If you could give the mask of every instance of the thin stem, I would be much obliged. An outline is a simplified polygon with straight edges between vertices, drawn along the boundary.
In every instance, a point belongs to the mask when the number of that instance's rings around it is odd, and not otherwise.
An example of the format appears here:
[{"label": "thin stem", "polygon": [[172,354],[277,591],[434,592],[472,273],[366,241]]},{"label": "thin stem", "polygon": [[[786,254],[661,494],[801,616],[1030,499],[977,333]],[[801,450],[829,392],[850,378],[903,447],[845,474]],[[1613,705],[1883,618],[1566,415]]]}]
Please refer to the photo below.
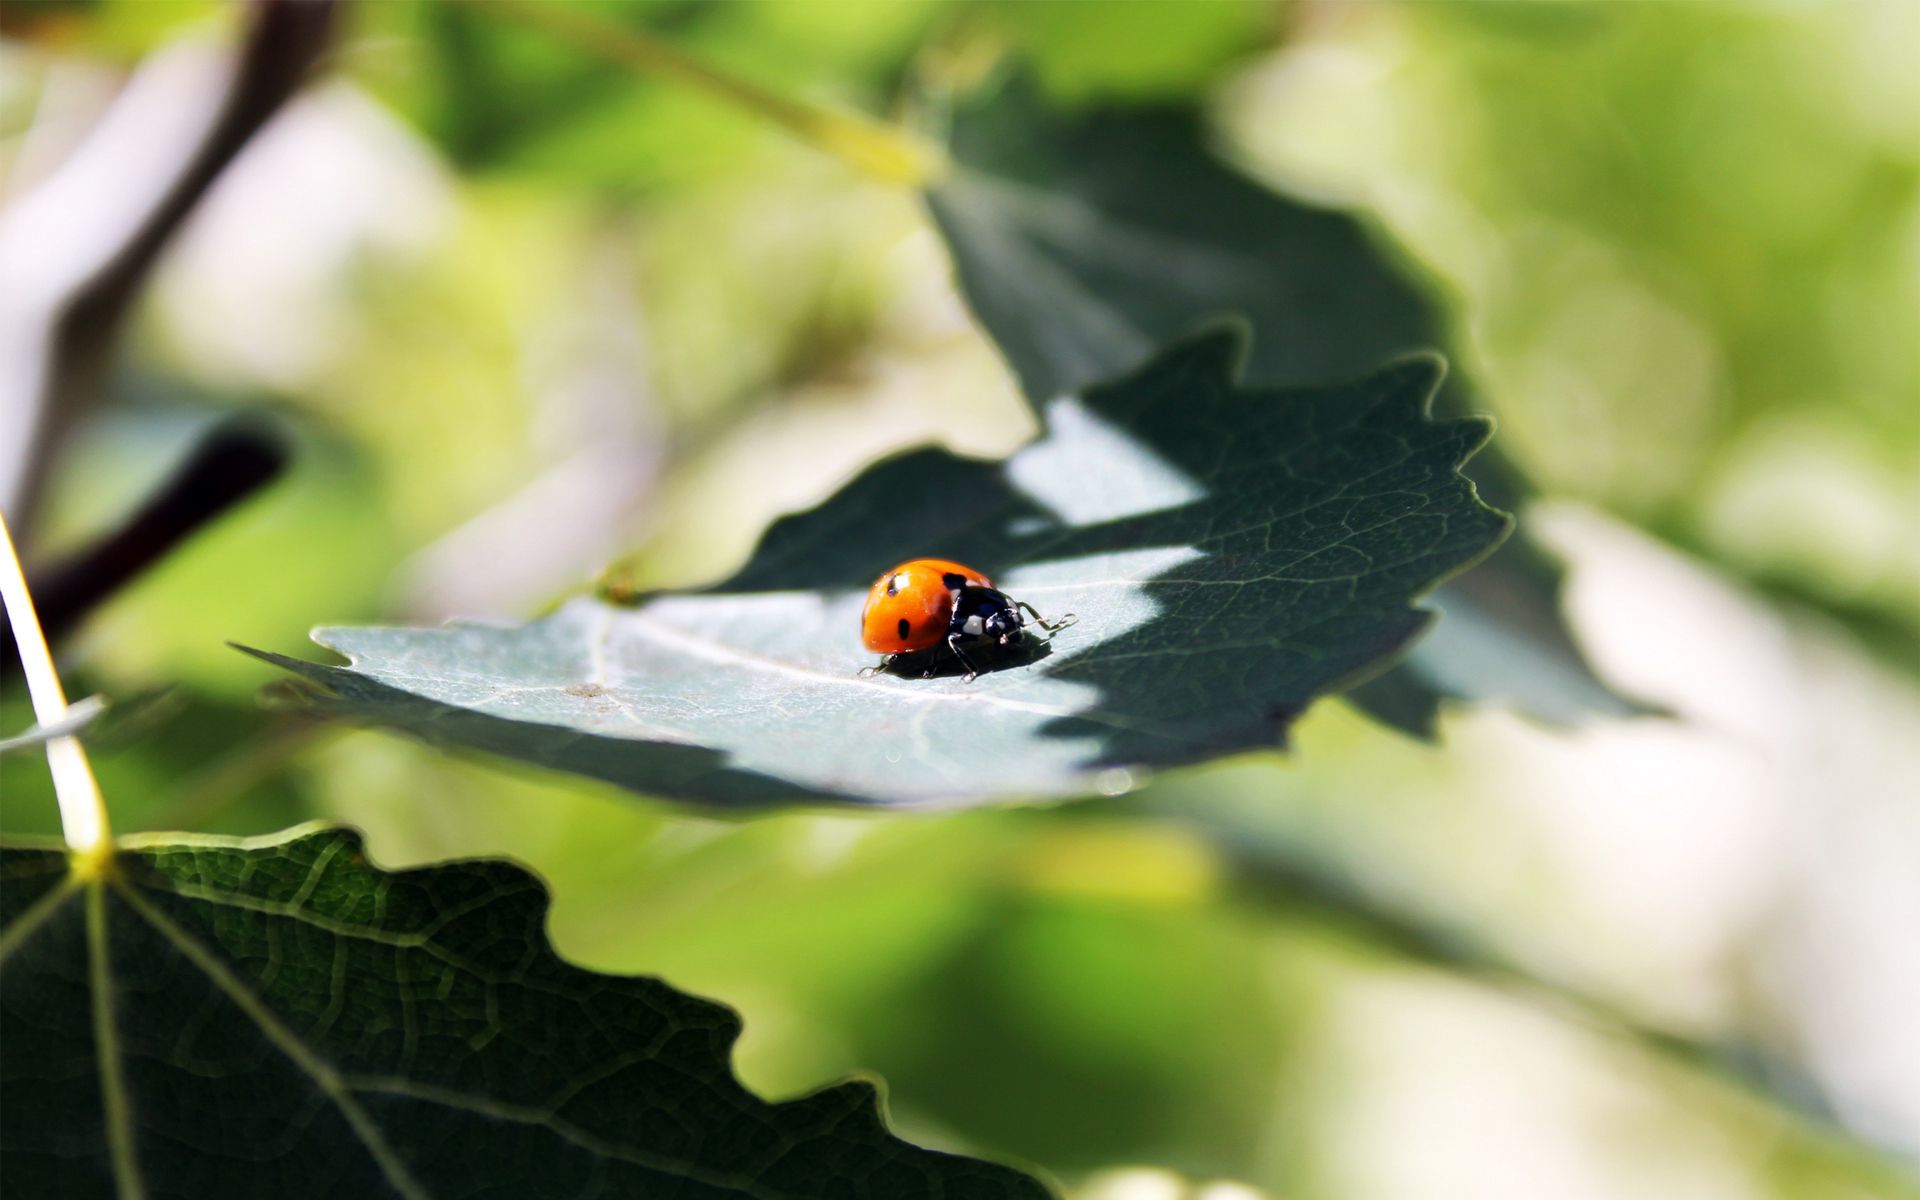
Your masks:
[{"label": "thin stem", "polygon": [[796,101],[715,68],[638,29],[607,21],[571,7],[527,0],[473,0],[477,4],[522,23],[542,29],[583,51],[641,71],[666,77],[779,124],[803,140],[884,183],[919,188],[939,180],[949,165],[943,150],[904,129],[851,112],[820,107]]},{"label": "thin stem", "polygon": [[[68,716],[69,707],[4,517],[0,514],[0,597],[7,610],[37,720],[43,727],[52,728]],[[104,801],[85,751],[77,737],[69,735],[49,739],[46,748],[66,840],[78,863],[94,869],[104,864],[111,854],[111,839]]]}]

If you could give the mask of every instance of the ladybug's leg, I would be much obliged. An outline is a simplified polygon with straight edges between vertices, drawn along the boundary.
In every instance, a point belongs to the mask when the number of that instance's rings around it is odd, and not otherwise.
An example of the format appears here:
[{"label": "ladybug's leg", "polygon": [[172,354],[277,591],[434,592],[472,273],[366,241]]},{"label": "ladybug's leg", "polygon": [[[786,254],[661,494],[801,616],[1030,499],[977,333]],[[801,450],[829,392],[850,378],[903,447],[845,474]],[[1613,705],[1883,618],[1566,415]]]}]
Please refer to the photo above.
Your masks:
[{"label": "ladybug's leg", "polygon": [[970,682],[976,678],[978,673],[977,669],[960,648],[959,641],[960,636],[959,632],[949,633],[946,644],[967,671],[963,681]]},{"label": "ladybug's leg", "polygon": [[1077,615],[1073,613],[1068,613],[1057,621],[1049,622],[1039,614],[1031,604],[1023,601],[1015,601],[1017,607],[1032,617],[1035,625],[1050,634],[1073,624],[1077,622]]},{"label": "ladybug's leg", "polygon": [[937,645],[920,652],[914,652],[922,655],[924,664],[918,675],[919,678],[925,679],[932,678],[939,666],[939,647]]},{"label": "ladybug's leg", "polygon": [[952,603],[948,634],[944,643],[965,669],[964,681],[971,682],[977,677],[978,670],[960,647],[960,638],[972,636],[968,631],[969,612],[964,603],[968,591],[975,590],[957,586],[952,589]]}]

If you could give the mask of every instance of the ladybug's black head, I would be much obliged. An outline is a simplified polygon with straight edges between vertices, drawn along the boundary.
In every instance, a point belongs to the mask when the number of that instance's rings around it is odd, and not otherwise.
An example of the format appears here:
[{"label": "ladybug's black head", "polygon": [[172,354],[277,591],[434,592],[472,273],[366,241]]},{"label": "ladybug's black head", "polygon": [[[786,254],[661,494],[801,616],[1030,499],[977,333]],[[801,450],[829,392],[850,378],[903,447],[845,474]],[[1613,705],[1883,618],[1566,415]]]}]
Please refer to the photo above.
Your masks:
[{"label": "ladybug's black head", "polygon": [[985,622],[985,635],[1004,645],[1010,642],[1020,631],[1024,623],[1017,609],[1002,597],[1003,603],[994,611],[987,615]]},{"label": "ladybug's black head", "polygon": [[1016,604],[1003,593],[995,589],[983,587],[970,587],[961,590],[957,596],[952,619],[951,632],[965,638],[996,641],[1004,645],[1014,640],[1024,623]]}]

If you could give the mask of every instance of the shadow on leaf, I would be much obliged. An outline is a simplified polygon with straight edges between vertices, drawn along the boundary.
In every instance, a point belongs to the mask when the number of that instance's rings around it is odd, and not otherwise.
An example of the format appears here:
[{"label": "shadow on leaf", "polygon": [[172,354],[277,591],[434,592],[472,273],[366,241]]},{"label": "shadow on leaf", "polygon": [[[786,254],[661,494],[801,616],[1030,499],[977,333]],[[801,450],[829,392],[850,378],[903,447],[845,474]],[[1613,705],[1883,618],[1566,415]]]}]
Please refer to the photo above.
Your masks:
[{"label": "shadow on leaf", "polygon": [[[1444,370],[1435,357],[1412,357],[1348,385],[1311,389],[1242,388],[1234,383],[1245,340],[1239,329],[1220,329],[1181,343],[1130,376],[1045,404],[1040,436],[1000,463],[921,449],[875,464],[818,508],[776,521],[745,569],[704,593],[649,596],[627,606],[583,598],[528,626],[318,630],[315,639],[350,657],[350,668],[284,664],[333,690],[316,701],[324,710],[673,797],[730,807],[833,800],[880,806],[950,806],[1085,793],[1104,768],[1157,768],[1280,743],[1286,723],[1314,698],[1388,664],[1430,620],[1412,602],[1439,580],[1483,557],[1507,531],[1508,519],[1483,505],[1457,468],[1488,436],[1484,420],[1432,421],[1426,410]],[[866,583],[903,560],[928,555],[952,558],[984,571],[1009,595],[1077,623],[969,682],[944,666],[923,679],[871,673],[857,632]]]}]

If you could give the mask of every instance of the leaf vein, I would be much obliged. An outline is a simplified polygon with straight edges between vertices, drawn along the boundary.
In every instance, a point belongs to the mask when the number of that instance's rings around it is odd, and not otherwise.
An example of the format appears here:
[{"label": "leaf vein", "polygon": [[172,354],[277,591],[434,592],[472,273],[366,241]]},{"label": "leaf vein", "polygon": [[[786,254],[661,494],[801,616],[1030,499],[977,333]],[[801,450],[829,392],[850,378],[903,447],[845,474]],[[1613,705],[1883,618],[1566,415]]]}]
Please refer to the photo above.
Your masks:
[{"label": "leaf vein", "polygon": [[258,1029],[334,1103],[390,1184],[407,1200],[431,1200],[430,1194],[414,1179],[336,1071],[301,1041],[260,999],[202,944],[138,895],[136,888],[115,884],[122,897],[153,928],[183,954],[256,1025]]}]

